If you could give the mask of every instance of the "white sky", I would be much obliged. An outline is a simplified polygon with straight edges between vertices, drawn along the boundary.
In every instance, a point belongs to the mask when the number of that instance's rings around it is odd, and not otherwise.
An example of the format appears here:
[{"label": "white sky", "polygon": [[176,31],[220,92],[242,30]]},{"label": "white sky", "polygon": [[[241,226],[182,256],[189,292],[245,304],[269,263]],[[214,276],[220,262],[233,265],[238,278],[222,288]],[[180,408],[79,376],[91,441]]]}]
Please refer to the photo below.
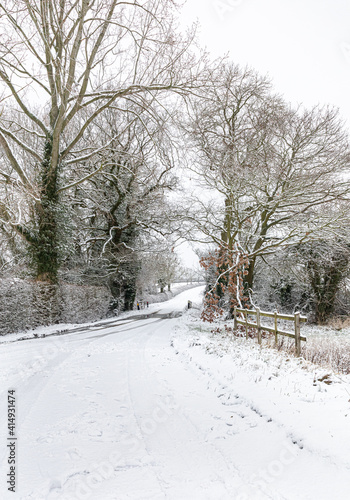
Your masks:
[{"label": "white sky", "polygon": [[350,129],[350,0],[188,0],[183,8],[182,20],[188,24],[197,19],[200,24],[199,38],[202,45],[206,47],[213,56],[222,56],[228,53],[232,61],[243,66],[247,65],[270,77],[277,92],[284,95],[286,100],[293,103],[302,103],[309,107],[318,103],[335,105],[340,109],[341,115],[347,121]]},{"label": "white sky", "polygon": [[[328,104],[337,106],[350,131],[350,0],[187,0],[182,10],[182,21],[186,26],[197,20],[200,22],[199,41],[214,57],[228,55],[233,62],[243,66],[247,65],[257,70],[260,74],[269,76],[277,93],[282,94],[288,102],[303,104],[308,107],[317,104]],[[184,244],[179,250],[180,255],[189,266],[198,260],[188,246]]]}]

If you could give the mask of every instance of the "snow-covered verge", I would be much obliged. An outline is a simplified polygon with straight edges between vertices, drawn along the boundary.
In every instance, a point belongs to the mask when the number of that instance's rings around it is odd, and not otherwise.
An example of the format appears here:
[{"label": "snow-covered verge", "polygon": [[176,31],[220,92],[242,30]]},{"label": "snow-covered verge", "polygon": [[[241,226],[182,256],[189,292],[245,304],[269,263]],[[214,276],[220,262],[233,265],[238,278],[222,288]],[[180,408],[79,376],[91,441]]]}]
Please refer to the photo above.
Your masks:
[{"label": "snow-covered verge", "polygon": [[336,328],[329,326],[305,325],[302,333],[306,335],[307,341],[302,347],[302,356],[307,360],[341,374],[350,374],[350,327],[334,329]]},{"label": "snow-covered verge", "polygon": [[[237,498],[244,500],[265,498],[282,499],[349,499],[350,474],[350,375],[337,375],[330,369],[326,370],[301,358],[296,358],[283,351],[258,346],[255,340],[228,336],[224,333],[212,333],[212,326],[201,322],[196,311],[192,311],[188,317],[175,327],[172,343],[183,362],[194,366],[206,381],[208,389],[214,391],[228,410],[234,409],[232,420],[232,432],[238,436],[239,447],[236,451],[241,454],[244,463],[247,484]],[[272,424],[279,430],[283,430],[285,438],[280,444],[280,454],[271,456],[265,463],[261,459],[270,445],[273,450],[276,445],[276,437],[270,435],[270,441],[266,441],[259,435],[249,430],[258,425],[258,420]],[[331,471],[334,475],[328,486],[322,475]],[[239,438],[244,433],[246,440]]]},{"label": "snow-covered verge", "polygon": [[[305,360],[342,375],[346,374],[350,374],[350,327],[337,329],[331,326],[327,326],[311,324],[302,324],[301,331],[302,336],[306,336],[306,342],[301,342],[301,355]],[[295,341],[286,337],[279,336],[278,339],[277,349],[286,352],[293,357],[295,350]],[[267,334],[263,344],[272,348],[275,347],[274,334]],[[291,332],[290,324],[282,328]],[[256,336],[256,330],[252,331],[251,336]],[[243,330],[240,334],[244,335]]]},{"label": "snow-covered verge", "polygon": [[[306,338],[306,342],[301,341],[301,356],[307,361],[324,368],[339,374],[346,375],[350,374],[350,321],[341,322],[334,318],[328,325],[320,325],[305,323],[301,323],[301,335]],[[286,353],[290,356],[294,356],[295,350],[295,343],[294,339],[279,335],[277,345],[275,345],[275,338],[273,333],[262,331],[263,338],[262,345],[265,347],[275,348]],[[216,320],[210,330],[227,334],[230,338],[245,337],[245,328],[239,325],[236,333],[233,328],[233,320]],[[293,333],[294,326],[293,322],[280,320],[278,325],[281,330]],[[251,339],[257,340],[257,330],[249,327],[248,334]],[[272,319],[263,321],[267,326],[274,327]]]}]

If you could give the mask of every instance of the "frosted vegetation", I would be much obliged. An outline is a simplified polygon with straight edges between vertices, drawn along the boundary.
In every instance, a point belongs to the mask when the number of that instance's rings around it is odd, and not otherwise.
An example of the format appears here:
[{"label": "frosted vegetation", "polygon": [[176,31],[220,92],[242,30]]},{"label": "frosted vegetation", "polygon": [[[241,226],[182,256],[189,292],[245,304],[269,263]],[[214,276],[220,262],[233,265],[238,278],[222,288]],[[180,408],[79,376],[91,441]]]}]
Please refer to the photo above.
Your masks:
[{"label": "frosted vegetation", "polygon": [[[309,109],[287,103],[269,79],[225,57],[214,59],[197,44],[197,26],[179,29],[177,1],[169,0],[118,1],[114,0],[5,0],[0,3],[0,338],[2,397],[9,389],[18,396],[18,494],[21,499],[220,499],[349,499],[350,296],[349,291],[350,249],[350,135],[338,110],[322,103]],[[302,327],[301,357],[294,355],[299,342],[263,331],[260,346],[253,326],[237,329],[237,309],[259,310],[294,316],[299,338],[299,312],[309,320]],[[189,267],[180,259],[179,246],[191,244],[198,256],[199,266]],[[13,411],[2,405],[1,422],[11,422]],[[5,424],[0,429],[1,443],[9,440]],[[3,452],[3,465],[10,465]]]},{"label": "frosted vegetation", "polygon": [[[299,310],[320,325],[337,316],[344,319],[349,313],[349,179],[350,153],[348,132],[337,110],[325,105],[294,107],[280,96],[271,81],[250,68],[241,68],[227,58],[212,59],[197,43],[195,25],[181,33],[178,23],[178,7],[172,1],[147,0],[136,3],[99,0],[92,2],[7,0],[1,4],[0,29],[0,103],[0,272],[3,279],[0,309],[5,333],[37,325],[102,318],[132,309],[152,295],[169,291],[175,280],[207,280],[203,319],[210,322],[231,317],[235,306],[259,307],[287,312]],[[200,257],[200,269],[186,269],[177,254],[177,246],[184,241],[191,242]]]}]

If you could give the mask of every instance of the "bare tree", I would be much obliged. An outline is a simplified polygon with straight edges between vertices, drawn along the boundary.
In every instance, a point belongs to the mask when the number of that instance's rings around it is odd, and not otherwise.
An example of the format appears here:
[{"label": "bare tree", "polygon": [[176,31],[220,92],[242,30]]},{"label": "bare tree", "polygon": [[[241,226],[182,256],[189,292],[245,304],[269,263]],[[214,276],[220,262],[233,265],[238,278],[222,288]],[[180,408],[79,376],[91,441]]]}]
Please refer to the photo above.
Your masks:
[{"label": "bare tree", "polygon": [[294,109],[272,93],[270,84],[253,71],[230,65],[222,67],[221,73],[213,75],[212,90],[202,99],[194,100],[191,112],[191,119],[188,129],[197,155],[193,168],[198,180],[212,195],[211,199],[198,199],[196,211],[188,218],[202,233],[202,241],[213,242],[220,248],[229,252],[236,251],[250,260],[245,280],[247,288],[252,288],[256,263],[258,259],[276,251],[280,247],[294,244],[324,236],[326,231],[333,235],[341,226],[341,221],[349,215],[341,209],[336,213],[333,209],[339,201],[348,197],[350,185],[346,177],[350,160],[348,138],[337,110],[317,106],[310,110],[300,108]]},{"label": "bare tree", "polygon": [[179,257],[174,250],[174,248],[166,248],[161,251],[156,249],[152,252],[144,252],[142,258],[140,278],[138,285],[141,293],[143,288],[144,289],[148,287],[156,291],[157,285],[160,289],[160,293],[164,293],[166,286],[168,291],[171,291],[171,286],[176,278],[179,277],[182,272],[182,268]]},{"label": "bare tree", "polygon": [[[102,143],[110,142],[109,146],[100,152],[97,165],[95,161],[85,162],[79,175],[84,171],[85,181],[76,185],[77,172],[72,171],[68,182],[72,187],[64,193],[73,199],[67,205],[74,204],[76,208],[76,225],[75,240],[87,255],[87,260],[91,273],[91,268],[99,269],[99,275],[107,278],[113,293],[119,297],[125,295],[125,309],[132,308],[136,292],[136,284],[141,266],[141,252],[150,251],[159,251],[157,235],[164,240],[174,229],[169,227],[168,216],[169,209],[166,198],[166,192],[173,189],[176,184],[171,138],[167,125],[167,116],[161,116],[161,109],[155,116],[155,109],[151,116],[138,107],[129,105],[129,109],[120,114],[112,107],[96,123],[96,133]],[[91,172],[96,172],[101,165],[100,171],[91,176]]]},{"label": "bare tree", "polygon": [[[97,117],[113,105],[117,112],[123,113],[127,102],[134,102],[141,108],[148,105],[150,95],[160,103],[169,92],[182,93],[192,88],[195,69],[194,60],[188,51],[191,39],[182,40],[174,30],[173,4],[171,0],[147,0],[136,2],[118,2],[114,0],[64,0],[56,2],[49,0],[6,0],[0,3],[0,70],[2,111],[0,125],[0,144],[6,161],[0,173],[3,182],[11,186],[13,203],[1,204],[2,223],[13,228],[30,247],[36,279],[56,284],[59,265],[59,250],[60,200],[63,192],[73,187],[64,181],[72,170],[79,172],[81,165],[92,160],[98,163],[99,153],[117,139],[119,132],[104,144],[95,140],[94,127]],[[83,175],[74,181],[77,186],[86,180]],[[97,164],[96,172],[103,168]]]}]

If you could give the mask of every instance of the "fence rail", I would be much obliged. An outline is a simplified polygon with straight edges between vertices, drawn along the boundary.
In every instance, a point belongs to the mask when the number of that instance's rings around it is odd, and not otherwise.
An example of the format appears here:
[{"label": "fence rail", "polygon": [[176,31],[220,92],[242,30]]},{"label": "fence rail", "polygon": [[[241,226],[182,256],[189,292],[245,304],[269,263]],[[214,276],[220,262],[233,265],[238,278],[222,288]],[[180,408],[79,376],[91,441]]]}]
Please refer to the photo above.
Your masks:
[{"label": "fence rail", "polygon": [[[299,358],[301,354],[301,341],[306,341],[306,337],[300,335],[300,322],[307,322],[307,317],[303,316],[298,312],[293,315],[280,314],[276,312],[269,312],[261,311],[258,307],[254,310],[244,309],[235,307],[234,312],[234,330],[237,330],[238,324],[245,326],[246,338],[248,338],[248,327],[257,329],[258,335],[258,342],[260,345],[262,341],[261,332],[262,330],[274,333],[275,337],[275,344],[277,344],[278,335],[286,336],[295,339],[295,348],[296,354]],[[294,333],[282,331],[278,327],[278,320],[294,321]],[[272,327],[261,324],[261,317],[274,318],[274,326]],[[250,315],[256,316],[256,323],[247,320]],[[238,314],[241,313],[245,319],[239,319]]]}]

